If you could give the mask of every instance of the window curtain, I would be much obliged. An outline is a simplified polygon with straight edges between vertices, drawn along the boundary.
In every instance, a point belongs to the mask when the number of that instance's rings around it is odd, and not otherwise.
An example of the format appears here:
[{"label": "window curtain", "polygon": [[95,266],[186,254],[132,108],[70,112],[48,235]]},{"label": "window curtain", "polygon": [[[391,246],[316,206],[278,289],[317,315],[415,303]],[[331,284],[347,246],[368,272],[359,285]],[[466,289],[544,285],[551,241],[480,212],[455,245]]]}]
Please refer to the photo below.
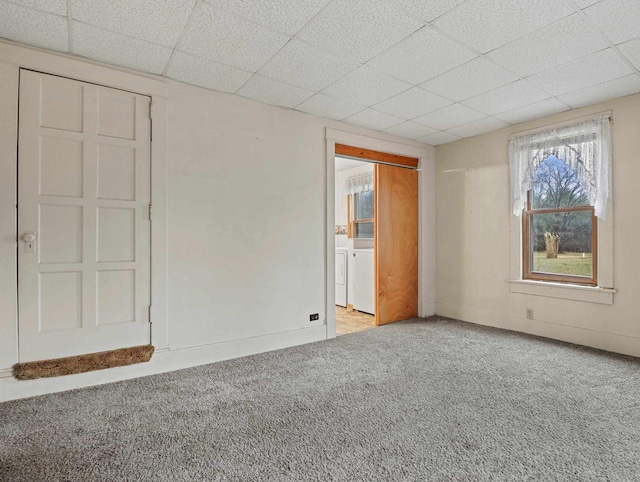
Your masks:
[{"label": "window curtain", "polygon": [[363,174],[355,175],[347,178],[346,182],[347,186],[346,185],[347,194],[351,195],[364,192],[373,191],[374,189],[374,179],[373,172],[369,172]]},{"label": "window curtain", "polygon": [[606,219],[609,196],[609,183],[611,148],[610,139],[611,121],[608,115],[600,115],[574,125],[512,137],[509,142],[509,150],[511,181],[511,200],[514,215],[519,216],[526,205],[527,193],[531,189],[535,173],[540,164],[548,157],[552,155],[562,160],[574,170],[588,198],[590,204],[594,206],[595,214],[600,219]]}]

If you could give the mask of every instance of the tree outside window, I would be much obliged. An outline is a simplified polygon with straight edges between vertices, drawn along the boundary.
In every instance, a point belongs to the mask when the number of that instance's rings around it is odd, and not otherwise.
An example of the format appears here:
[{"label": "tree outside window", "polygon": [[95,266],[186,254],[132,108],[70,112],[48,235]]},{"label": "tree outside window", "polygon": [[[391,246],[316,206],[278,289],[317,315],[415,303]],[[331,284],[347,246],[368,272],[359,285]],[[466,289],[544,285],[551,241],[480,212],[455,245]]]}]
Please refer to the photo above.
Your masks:
[{"label": "tree outside window", "polygon": [[524,278],[548,281],[568,282],[592,285],[597,284],[597,224],[593,207],[591,206],[574,170],[562,160],[550,154],[538,167],[533,176],[532,188],[528,194],[527,207],[523,217],[524,231]]}]

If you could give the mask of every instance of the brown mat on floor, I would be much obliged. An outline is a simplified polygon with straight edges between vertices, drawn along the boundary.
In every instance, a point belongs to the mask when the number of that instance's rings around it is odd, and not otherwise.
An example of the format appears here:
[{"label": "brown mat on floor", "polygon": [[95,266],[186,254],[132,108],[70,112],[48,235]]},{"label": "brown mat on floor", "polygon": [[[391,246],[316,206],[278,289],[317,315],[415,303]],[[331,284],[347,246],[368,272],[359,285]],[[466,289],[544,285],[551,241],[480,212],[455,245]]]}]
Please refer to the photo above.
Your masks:
[{"label": "brown mat on floor", "polygon": [[14,377],[20,380],[29,380],[46,377],[51,377],[82,373],[92,371],[135,364],[149,361],[154,353],[154,347],[150,345],[132,347],[62,358],[14,364],[13,371]]}]

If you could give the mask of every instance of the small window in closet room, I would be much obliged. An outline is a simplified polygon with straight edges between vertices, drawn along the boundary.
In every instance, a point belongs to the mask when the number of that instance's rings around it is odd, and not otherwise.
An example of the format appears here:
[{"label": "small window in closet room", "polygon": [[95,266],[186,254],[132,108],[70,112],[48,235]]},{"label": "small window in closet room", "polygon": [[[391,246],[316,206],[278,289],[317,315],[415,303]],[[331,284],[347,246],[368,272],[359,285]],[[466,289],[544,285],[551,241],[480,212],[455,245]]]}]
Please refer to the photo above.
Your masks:
[{"label": "small window in closet room", "polygon": [[352,176],[347,179],[347,190],[349,194],[349,231],[350,237],[357,238],[374,239],[375,217],[375,209],[374,176],[372,171]]},{"label": "small window in closet room", "polygon": [[598,224],[606,218],[609,196],[610,144],[610,116],[601,115],[573,125],[516,136],[510,140],[511,190],[513,213],[522,216],[522,280],[567,283],[591,286],[599,286],[598,271],[599,264],[598,239]]},{"label": "small window in closet room", "polygon": [[374,238],[374,193],[373,189],[368,191],[354,194],[354,211],[355,215],[353,221],[355,229],[355,238]]}]

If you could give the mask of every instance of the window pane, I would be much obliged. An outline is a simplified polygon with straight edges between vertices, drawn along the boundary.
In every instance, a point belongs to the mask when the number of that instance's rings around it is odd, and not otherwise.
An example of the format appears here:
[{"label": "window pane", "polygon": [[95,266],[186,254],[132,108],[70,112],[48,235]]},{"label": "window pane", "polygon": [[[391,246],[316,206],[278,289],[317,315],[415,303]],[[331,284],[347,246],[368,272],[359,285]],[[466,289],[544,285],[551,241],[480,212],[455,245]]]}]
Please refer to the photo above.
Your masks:
[{"label": "window pane", "polygon": [[357,206],[356,219],[372,219],[374,216],[374,191],[369,191],[356,194],[357,198]]},{"label": "window pane", "polygon": [[535,173],[533,181],[533,188],[531,192],[533,209],[558,208],[589,205],[587,197],[578,181],[577,175],[573,169],[563,161],[553,156],[548,156],[540,165]]},{"label": "window pane", "polygon": [[591,211],[579,211],[548,214],[532,214],[530,219],[531,231],[531,271],[538,273],[547,273],[563,275],[593,277],[592,239],[593,219]]},{"label": "window pane", "polygon": [[374,222],[366,222],[364,223],[355,223],[355,238],[374,238]]}]

